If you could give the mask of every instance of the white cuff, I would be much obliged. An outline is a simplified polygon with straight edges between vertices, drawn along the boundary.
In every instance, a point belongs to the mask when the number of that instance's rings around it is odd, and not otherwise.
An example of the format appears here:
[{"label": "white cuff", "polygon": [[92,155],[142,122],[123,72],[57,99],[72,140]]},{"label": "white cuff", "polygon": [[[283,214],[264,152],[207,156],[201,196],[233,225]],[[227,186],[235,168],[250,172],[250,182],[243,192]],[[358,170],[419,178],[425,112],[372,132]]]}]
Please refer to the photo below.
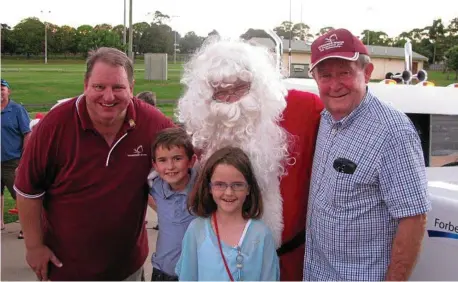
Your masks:
[{"label": "white cuff", "polygon": [[43,192],[39,194],[33,195],[27,194],[21,191],[14,185],[13,187],[17,194],[21,195],[23,197],[31,199],[39,198],[43,196],[44,196],[45,192]]}]

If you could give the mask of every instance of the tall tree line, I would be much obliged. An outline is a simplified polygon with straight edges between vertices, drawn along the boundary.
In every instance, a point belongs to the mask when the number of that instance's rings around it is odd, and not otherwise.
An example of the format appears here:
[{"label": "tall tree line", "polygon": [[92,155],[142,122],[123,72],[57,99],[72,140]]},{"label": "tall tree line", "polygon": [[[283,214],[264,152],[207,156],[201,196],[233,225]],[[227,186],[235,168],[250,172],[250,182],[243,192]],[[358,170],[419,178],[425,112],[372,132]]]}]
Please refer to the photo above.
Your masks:
[{"label": "tall tree line", "polygon": [[[108,24],[88,25],[82,25],[76,28],[66,25],[60,26],[50,23],[41,21],[37,18],[31,17],[23,20],[13,27],[1,23],[2,40],[1,49],[3,54],[32,56],[30,55],[41,55],[44,51],[45,25],[47,30],[48,54],[78,55],[85,56],[89,50],[102,46],[113,47],[123,50],[127,50],[122,42],[124,25],[112,26]],[[360,38],[367,45],[403,47],[406,41],[410,39],[414,51],[428,57],[429,64],[446,62],[448,58],[454,57],[454,47],[458,45],[458,18],[454,18],[449,23],[445,23],[440,19],[433,20],[431,25],[403,32],[394,37],[389,37],[384,31],[370,30],[366,29],[361,33]],[[206,37],[199,36],[194,31],[189,31],[183,36],[169,26],[170,17],[157,10],[152,17],[152,22],[138,22],[133,25],[133,50],[135,54],[141,54],[149,52],[173,54],[175,38],[179,46],[177,48],[179,53],[188,54],[199,48]],[[323,27],[314,33],[306,23],[295,23],[288,21],[284,21],[273,29],[281,38],[311,41],[318,36],[334,28],[330,26]],[[241,37],[245,38],[260,37],[269,37],[263,30],[249,28]],[[219,33],[213,29],[208,33],[207,37]],[[129,33],[127,28],[127,38]]]},{"label": "tall tree line", "polygon": [[[1,51],[3,54],[32,56],[33,55],[42,55],[44,50],[45,27],[47,35],[48,54],[79,55],[83,56],[87,55],[88,51],[101,46],[117,48],[124,51],[128,48],[122,42],[124,27],[123,25],[112,26],[108,24],[99,24],[94,26],[88,25],[82,25],[75,28],[67,25],[60,26],[47,22],[43,22],[35,17],[30,17],[24,19],[12,28],[6,24],[1,24]],[[178,45],[178,52],[187,54],[195,51],[202,43],[205,38],[197,35],[192,31],[188,32],[183,36],[168,25],[170,17],[157,10],[154,14],[151,22],[138,22],[133,25],[133,52],[137,54],[150,53],[163,53],[174,54],[175,37]],[[127,43],[129,40],[129,28],[126,29]]]}]

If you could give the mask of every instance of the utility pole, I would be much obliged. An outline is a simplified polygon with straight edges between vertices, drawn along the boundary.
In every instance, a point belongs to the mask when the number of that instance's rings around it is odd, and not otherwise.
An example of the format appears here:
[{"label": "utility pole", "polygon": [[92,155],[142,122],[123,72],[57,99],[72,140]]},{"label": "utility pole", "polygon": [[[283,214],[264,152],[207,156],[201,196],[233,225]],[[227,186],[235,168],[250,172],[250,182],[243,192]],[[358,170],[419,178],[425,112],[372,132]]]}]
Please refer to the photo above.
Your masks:
[{"label": "utility pole", "polygon": [[132,20],[133,4],[133,0],[129,0],[129,41],[128,52],[128,56],[132,61],[134,60],[133,51],[132,53],[133,41],[133,31]]},{"label": "utility pole", "polygon": [[45,21],[45,64],[47,64],[47,24]]},{"label": "utility pole", "polygon": [[[44,21],[45,31],[45,35],[44,39],[45,43],[44,51],[45,55],[44,63],[47,64],[47,48],[48,50],[47,45],[47,26],[48,24],[46,20],[46,11],[41,10],[41,14],[43,15],[44,13]],[[52,13],[50,12],[52,11],[48,11],[48,14]]]},{"label": "utility pole", "polygon": [[127,5],[126,1],[128,0],[124,0],[124,11],[123,15],[124,19],[123,32],[123,46],[124,52],[126,51],[127,35],[126,17],[127,15],[126,11],[127,7]]},{"label": "utility pole", "polygon": [[174,64],[176,64],[176,59],[177,43],[177,32],[175,29],[174,36]]},{"label": "utility pole", "polygon": [[288,65],[288,77],[292,76],[291,75],[291,71],[292,55],[291,41],[292,39],[292,27],[293,29],[292,21],[291,8],[292,10],[291,0],[289,2],[289,13],[290,29],[289,44],[289,48]]},{"label": "utility pole", "polygon": [[[370,6],[366,8],[366,12],[368,16],[368,18],[370,18],[370,14],[372,14],[373,8],[374,7]],[[367,45],[370,45],[370,29],[367,29]]]},{"label": "utility pole", "polygon": [[[177,32],[178,31],[174,30],[174,46],[173,44],[174,48],[174,64],[176,64],[177,46],[178,48],[179,44],[177,44]],[[171,19],[180,17],[176,15],[172,15],[171,18]]]},{"label": "utility pole", "polygon": [[302,0],[301,0],[301,4],[300,17],[300,22],[303,23],[303,4]]}]

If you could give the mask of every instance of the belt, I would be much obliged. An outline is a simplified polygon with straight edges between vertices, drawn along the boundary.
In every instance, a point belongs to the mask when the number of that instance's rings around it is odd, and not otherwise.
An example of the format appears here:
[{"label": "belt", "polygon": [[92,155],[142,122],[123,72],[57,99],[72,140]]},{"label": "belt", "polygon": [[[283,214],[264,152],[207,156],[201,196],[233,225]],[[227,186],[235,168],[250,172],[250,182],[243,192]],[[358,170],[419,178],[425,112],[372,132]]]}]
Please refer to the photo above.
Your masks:
[{"label": "belt", "polygon": [[283,244],[282,245],[278,250],[277,248],[277,255],[280,256],[281,256],[294,250],[299,247],[303,244],[305,243],[305,228],[302,230],[297,234],[289,241]]},{"label": "belt", "polygon": [[178,281],[178,277],[176,276],[172,276],[156,268],[153,268],[153,271],[151,281]]}]

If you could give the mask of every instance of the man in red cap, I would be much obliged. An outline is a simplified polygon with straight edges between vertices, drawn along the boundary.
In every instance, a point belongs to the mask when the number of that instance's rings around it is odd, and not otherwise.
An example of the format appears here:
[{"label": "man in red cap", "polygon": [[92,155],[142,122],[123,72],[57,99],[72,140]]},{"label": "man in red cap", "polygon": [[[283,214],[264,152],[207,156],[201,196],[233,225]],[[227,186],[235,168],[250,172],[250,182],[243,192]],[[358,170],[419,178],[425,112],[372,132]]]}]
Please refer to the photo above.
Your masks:
[{"label": "man in red cap", "polygon": [[318,85],[320,96],[325,106],[320,123],[313,165],[307,217],[304,280],[408,280],[419,252],[425,228],[426,214],[431,208],[428,196],[424,159],[418,134],[407,116],[382,102],[372,94],[367,85],[374,68],[367,49],[360,40],[345,29],[336,29],[316,39],[312,45],[311,72]]}]

